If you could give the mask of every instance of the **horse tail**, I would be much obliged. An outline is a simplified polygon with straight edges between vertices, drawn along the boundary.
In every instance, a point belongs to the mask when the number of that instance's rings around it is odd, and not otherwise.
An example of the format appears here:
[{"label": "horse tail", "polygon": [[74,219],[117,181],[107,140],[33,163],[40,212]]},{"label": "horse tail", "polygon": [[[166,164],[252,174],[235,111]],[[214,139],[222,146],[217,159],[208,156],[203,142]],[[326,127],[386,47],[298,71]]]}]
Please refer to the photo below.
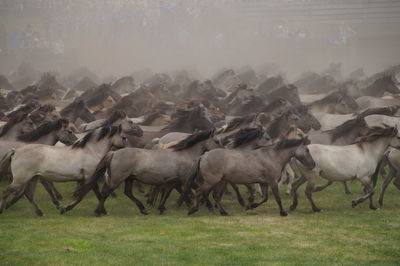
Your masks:
[{"label": "horse tail", "polygon": [[184,190],[183,190],[181,195],[177,202],[177,206],[180,207],[185,199],[188,195],[195,182],[197,176],[198,176],[201,159],[201,157],[197,158],[193,164],[193,165],[190,176],[186,182],[185,185]]},{"label": "horse tail", "polygon": [[373,187],[375,188],[377,181],[381,168],[382,167],[383,167],[387,164],[388,160],[387,158],[387,154],[385,154],[383,158],[379,161],[375,170],[375,171],[371,177],[372,183],[373,183]]},{"label": "horse tail", "polygon": [[0,162],[0,180],[2,180],[4,176],[11,172],[10,171],[12,157],[15,153],[15,149],[12,149],[7,152],[7,153],[2,159]]},{"label": "horse tail", "polygon": [[114,152],[108,152],[100,161],[91,177],[89,178],[87,183],[81,186],[80,186],[74,191],[73,196],[76,199],[83,198],[89,191],[93,189],[94,185],[98,182],[99,179],[105,175],[107,169],[108,169],[114,154]]}]

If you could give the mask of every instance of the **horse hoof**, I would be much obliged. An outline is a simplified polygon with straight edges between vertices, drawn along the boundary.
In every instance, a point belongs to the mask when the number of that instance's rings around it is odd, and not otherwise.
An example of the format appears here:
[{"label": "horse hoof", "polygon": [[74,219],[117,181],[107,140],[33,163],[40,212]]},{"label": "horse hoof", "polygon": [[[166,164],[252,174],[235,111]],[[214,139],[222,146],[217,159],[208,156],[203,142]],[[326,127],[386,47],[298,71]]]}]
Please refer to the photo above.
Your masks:
[{"label": "horse hoof", "polygon": [[146,215],[148,215],[148,212],[145,210],[141,210],[141,212],[140,210],[141,214]]},{"label": "horse hoof", "polygon": [[378,208],[373,205],[371,205],[370,208],[372,210],[377,210]]},{"label": "horse hoof", "polygon": [[192,215],[193,213],[197,212],[197,209],[195,208],[193,208],[189,210],[188,215]]},{"label": "horse hoof", "polygon": [[355,208],[357,206],[357,202],[353,200],[352,203],[352,208]]},{"label": "horse hoof", "polygon": [[62,207],[59,207],[60,214],[62,214],[66,213],[66,208]]},{"label": "horse hoof", "polygon": [[284,217],[284,216],[288,216],[288,213],[285,211],[280,211],[280,215]]},{"label": "horse hoof", "polygon": [[220,212],[220,215],[223,216],[228,216],[230,215],[226,212]]},{"label": "horse hoof", "polygon": [[313,211],[316,212],[321,212],[322,210],[318,208],[314,208]]},{"label": "horse hoof", "polygon": [[44,214],[41,210],[38,210],[36,213],[37,215],[41,217],[45,215]]}]

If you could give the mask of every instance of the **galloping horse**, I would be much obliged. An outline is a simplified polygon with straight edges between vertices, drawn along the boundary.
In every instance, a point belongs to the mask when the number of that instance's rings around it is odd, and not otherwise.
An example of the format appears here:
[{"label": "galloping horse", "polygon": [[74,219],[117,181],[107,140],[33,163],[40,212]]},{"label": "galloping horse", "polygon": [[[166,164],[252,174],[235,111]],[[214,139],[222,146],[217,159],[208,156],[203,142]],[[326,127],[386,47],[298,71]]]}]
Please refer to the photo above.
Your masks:
[{"label": "galloping horse", "polygon": [[396,148],[400,147],[400,143],[397,136],[398,130],[393,127],[374,127],[369,129],[367,133],[358,140],[355,144],[343,146],[339,146],[316,144],[309,145],[310,152],[317,166],[311,170],[304,167],[302,163],[296,163],[302,177],[293,184],[293,202],[291,208],[293,211],[297,206],[297,190],[303,183],[308,182],[307,187],[305,192],[314,212],[319,212],[320,210],[315,204],[312,198],[312,194],[316,180],[321,177],[330,181],[347,181],[357,179],[364,185],[364,189],[365,195],[357,199],[352,201],[352,208],[369,198],[371,209],[376,209],[372,201],[372,197],[374,193],[371,177],[375,171],[378,164],[382,159],[386,150],[391,146]]}]

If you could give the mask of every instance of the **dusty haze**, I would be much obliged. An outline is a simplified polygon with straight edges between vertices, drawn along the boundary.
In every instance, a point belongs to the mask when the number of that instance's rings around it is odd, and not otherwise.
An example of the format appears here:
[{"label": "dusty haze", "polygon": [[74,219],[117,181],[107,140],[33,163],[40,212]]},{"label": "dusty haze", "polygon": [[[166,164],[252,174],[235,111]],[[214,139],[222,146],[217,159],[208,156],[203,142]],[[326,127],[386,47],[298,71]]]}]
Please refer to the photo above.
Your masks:
[{"label": "dusty haze", "polygon": [[[341,62],[344,74],[362,66],[367,74],[400,63],[400,54],[398,50],[400,46],[400,20],[390,18],[369,20],[351,19],[342,20],[338,19],[327,20],[315,19],[293,19],[293,14],[279,16],[270,16],[271,13],[259,13],[245,12],[249,1],[94,1],[78,4],[86,1],[70,1],[68,5],[62,1],[49,7],[45,4],[41,7],[27,4],[18,6],[2,0],[0,22],[8,33],[17,31],[24,32],[29,23],[48,48],[12,50],[7,55],[1,54],[0,71],[9,75],[22,62],[29,62],[41,71],[54,71],[65,75],[80,67],[86,67],[102,77],[128,75],[145,68],[149,68],[156,72],[169,72],[180,69],[193,69],[203,77],[208,77],[217,70],[224,67],[237,69],[244,66],[260,67],[266,64],[276,63],[291,81],[302,73],[309,70],[320,72],[332,62]],[[342,43],[335,40],[337,34],[345,28],[346,41]]]}]

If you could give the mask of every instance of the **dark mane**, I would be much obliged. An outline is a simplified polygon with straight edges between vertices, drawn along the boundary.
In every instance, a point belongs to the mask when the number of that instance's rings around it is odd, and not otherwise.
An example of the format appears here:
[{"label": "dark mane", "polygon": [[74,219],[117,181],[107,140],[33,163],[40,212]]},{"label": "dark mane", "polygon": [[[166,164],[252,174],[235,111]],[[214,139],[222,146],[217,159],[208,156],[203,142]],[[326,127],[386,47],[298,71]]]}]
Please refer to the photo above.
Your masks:
[{"label": "dark mane", "polygon": [[43,136],[47,135],[48,134],[53,131],[58,130],[64,125],[69,123],[69,121],[65,119],[59,119],[59,120],[51,122],[46,123],[40,126],[36,129],[28,133],[18,136],[18,140],[20,140],[26,142],[32,142],[37,140]]},{"label": "dark mane", "polygon": [[103,127],[108,127],[112,126],[115,122],[126,117],[126,114],[122,111],[118,111],[120,110],[113,112],[109,118],[100,126]]},{"label": "dark mane", "polygon": [[155,111],[155,112],[150,113],[146,115],[145,116],[143,122],[140,124],[145,126],[149,125],[156,119],[163,115],[163,112],[159,111]]},{"label": "dark mane", "polygon": [[211,130],[207,131],[200,131],[189,136],[183,140],[172,146],[170,148],[176,151],[184,150],[193,146],[199,142],[205,140],[209,138],[213,132],[214,131]]},{"label": "dark mane", "polygon": [[376,140],[382,137],[391,137],[396,136],[398,132],[397,128],[393,127],[383,127],[375,126],[368,129],[367,133],[357,139],[353,144],[357,144],[365,142],[371,142]]},{"label": "dark mane", "polygon": [[274,118],[269,125],[267,129],[267,132],[271,138],[278,138],[279,136],[279,124],[283,118],[287,116],[291,111],[287,111]]},{"label": "dark mane", "polygon": [[323,98],[319,100],[317,100],[309,104],[310,105],[321,104],[325,104],[336,103],[341,100],[342,96],[343,96],[341,92],[337,91],[336,91],[334,92],[333,92]]},{"label": "dark mane", "polygon": [[222,139],[221,143],[226,146],[228,143],[232,143],[232,147],[235,148],[242,145],[247,143],[262,136],[264,132],[261,128],[257,127],[255,128],[247,128],[241,129],[235,133],[231,135],[229,135]]},{"label": "dark mane", "polygon": [[60,111],[61,116],[65,116],[69,113],[75,109],[81,109],[85,108],[85,102],[82,100],[75,100],[75,101],[71,103],[64,108]]},{"label": "dark mane", "polygon": [[284,149],[300,145],[300,144],[304,143],[304,139],[286,139],[286,138],[281,140],[276,144],[275,148],[279,150],[280,149]]},{"label": "dark mane", "polygon": [[22,113],[28,113],[32,111],[38,106],[38,102],[35,101],[24,105],[13,111],[6,116],[9,118],[11,118],[17,114]]},{"label": "dark mane", "polygon": [[166,126],[161,130],[175,130],[175,128],[179,128],[179,126],[184,125],[190,121],[195,121],[195,119],[203,118],[202,117],[203,112],[201,107],[195,107],[195,108],[187,110],[182,109],[178,109],[176,113],[171,115],[171,119],[172,117],[174,119]]},{"label": "dark mane", "polygon": [[231,120],[223,131],[224,132],[228,132],[238,128],[242,125],[250,123],[256,118],[256,114],[251,114],[246,116],[235,118]]},{"label": "dark mane", "polygon": [[347,133],[351,130],[357,127],[367,127],[367,123],[365,122],[364,118],[357,118],[353,119],[346,121],[333,129],[325,131],[325,132],[330,134],[331,136],[331,140],[334,141],[338,139]]},{"label": "dark mane", "polygon": [[29,112],[22,112],[20,113],[15,114],[17,115],[12,116],[10,120],[0,129],[0,137],[5,135],[10,129],[18,123],[22,121],[28,116]]},{"label": "dark mane", "polygon": [[373,115],[381,115],[392,116],[399,110],[400,106],[398,105],[394,106],[386,107],[370,108],[369,108],[359,114],[358,114],[357,118],[365,118],[366,116]]},{"label": "dark mane", "polygon": [[72,149],[75,149],[84,148],[89,141],[94,137],[96,132],[98,132],[96,141],[99,141],[107,136],[110,137],[114,136],[116,133],[120,133],[122,129],[121,130],[121,126],[104,126],[102,127],[91,131],[81,138],[77,140],[73,145],[72,143]]},{"label": "dark mane", "polygon": [[284,98],[280,97],[278,97],[275,99],[267,105],[262,109],[262,112],[269,113],[275,110],[280,107],[284,106],[288,103],[287,102]]}]

